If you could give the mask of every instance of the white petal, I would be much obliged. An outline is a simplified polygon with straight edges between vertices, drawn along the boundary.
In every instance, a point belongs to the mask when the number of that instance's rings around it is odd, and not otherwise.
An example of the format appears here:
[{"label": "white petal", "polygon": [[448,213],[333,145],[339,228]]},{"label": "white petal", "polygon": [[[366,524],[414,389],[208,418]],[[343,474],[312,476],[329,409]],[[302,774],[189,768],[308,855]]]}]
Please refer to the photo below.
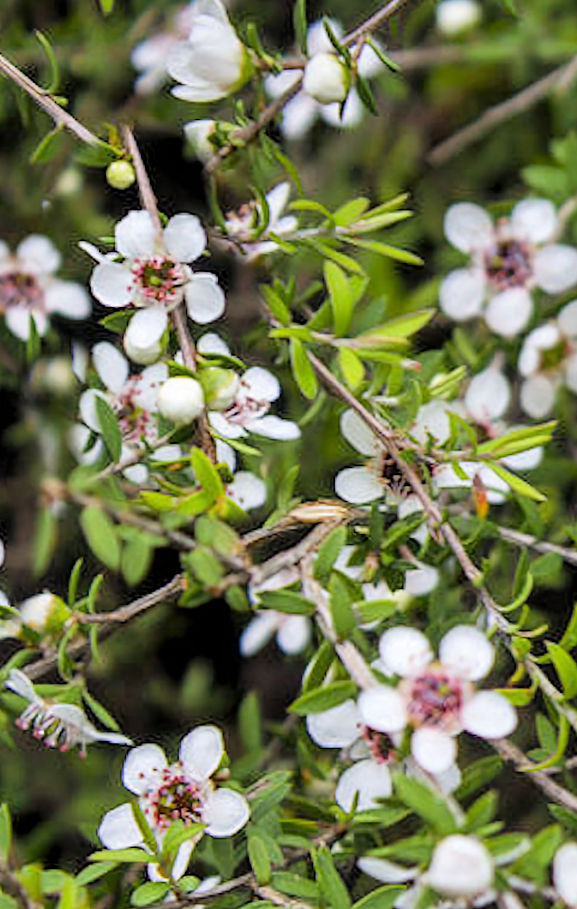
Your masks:
[{"label": "white petal", "polygon": [[409,626],[398,626],[387,631],[380,637],[379,648],[380,658],[388,674],[394,674],[402,676],[411,676],[419,673],[433,660],[433,654],[429,642],[425,635],[418,630]]},{"label": "white petal", "polygon": [[475,694],[464,706],[461,712],[461,718],[465,729],[471,733],[490,740],[509,736],[517,726],[517,716],[514,708],[504,696],[495,691],[480,691]]},{"label": "white petal", "polygon": [[363,504],[373,501],[382,497],[385,491],[382,484],[375,472],[366,467],[351,467],[339,471],[335,478],[335,493],[343,500],[352,504]]},{"label": "white petal", "polygon": [[104,846],[109,849],[123,849],[141,845],[143,840],[141,831],[134,817],[131,805],[127,803],[121,805],[105,814],[98,829],[98,836]]},{"label": "white petal", "polygon": [[217,769],[222,759],[224,752],[224,742],[221,730],[213,725],[204,725],[194,729],[183,738],[180,745],[179,757],[188,773],[195,779],[200,780],[208,779]]},{"label": "white petal", "polygon": [[435,781],[442,793],[447,795],[455,791],[461,783],[462,779],[462,775],[457,764],[453,764],[451,767],[439,774],[435,774]]},{"label": "white petal", "polygon": [[147,743],[132,749],[126,757],[122,772],[123,786],[138,795],[144,794],[156,776],[168,766],[165,754],[158,745]]},{"label": "white petal", "polygon": [[405,702],[399,693],[392,687],[379,685],[362,692],[359,698],[358,705],[362,720],[370,727],[377,731],[389,733],[400,732],[405,728],[407,721]]},{"label": "white petal", "polygon": [[89,317],[91,310],[91,304],[90,299],[84,287],[74,282],[62,281],[53,281],[45,292],[45,302],[47,310],[73,319],[83,319]]},{"label": "white petal", "polygon": [[343,435],[348,442],[360,453],[366,456],[372,456],[378,453],[382,450],[382,446],[376,436],[367,425],[357,412],[351,409],[347,409],[341,414],[340,421],[340,428]]},{"label": "white petal", "polygon": [[407,868],[377,857],[367,856],[359,858],[357,865],[364,873],[384,883],[397,884],[412,880],[418,875],[418,868]]},{"label": "white petal", "polygon": [[193,261],[199,257],[206,247],[206,234],[198,217],[190,214],[182,213],[171,217],[163,233],[164,244],[167,252],[175,261],[188,263]]},{"label": "white petal", "polygon": [[547,199],[526,199],[516,204],[511,215],[511,229],[514,236],[520,240],[525,240],[536,245],[546,242],[552,238],[558,226],[558,220],[554,205]]},{"label": "white petal", "polygon": [[494,661],[494,648],[485,635],[472,625],[459,625],[452,628],[442,639],[439,646],[439,657],[444,666],[448,668],[462,678],[471,681],[477,681],[489,673]]},{"label": "white petal", "polygon": [[175,880],[179,880],[185,873],[189,863],[195,843],[192,839],[182,843],[177,852],[171,872],[172,878]]},{"label": "white petal", "polygon": [[148,212],[144,210],[130,212],[115,225],[115,242],[116,250],[123,256],[129,259],[142,258],[147,259],[154,255],[156,248],[156,238],[154,225]]},{"label": "white petal", "polygon": [[335,792],[335,801],[344,811],[350,812],[358,792],[357,812],[364,811],[380,807],[378,799],[390,797],[392,790],[392,784],[390,772],[386,765],[377,763],[371,759],[367,759],[355,763],[341,774]]},{"label": "white petal", "polygon": [[92,350],[92,359],[97,372],[100,378],[109,391],[115,394],[119,394],[125,383],[128,377],[129,371],[128,363],[125,358],[118,349],[108,342],[99,342]]},{"label": "white petal", "polygon": [[530,333],[527,337],[525,343],[529,344],[539,352],[543,350],[547,350],[557,345],[561,340],[561,332],[559,326],[553,320],[539,326]]},{"label": "white petal", "polygon": [[557,323],[562,333],[569,337],[573,337],[577,336],[577,300],[573,300],[564,306],[557,315]]},{"label": "white petal", "polygon": [[503,291],[492,297],[485,310],[485,319],[490,329],[502,337],[511,338],[520,333],[526,326],[529,321],[532,310],[532,300],[528,291],[521,287],[515,287]]},{"label": "white petal", "polygon": [[506,377],[500,370],[493,367],[490,367],[472,378],[465,396],[465,405],[468,412],[475,422],[482,424],[489,423],[503,415],[509,406],[511,395],[510,385]]},{"label": "white petal", "polygon": [[311,638],[312,630],[311,620],[306,616],[298,615],[288,616],[280,626],[277,633],[277,641],[278,645],[283,652],[287,654],[296,654],[301,652],[305,649]]},{"label": "white petal", "polygon": [[239,471],[234,477],[232,482],[228,484],[226,488],[227,494],[233,501],[246,511],[261,507],[266,501],[267,495],[266,484],[262,479],[247,471]]},{"label": "white petal", "polygon": [[428,565],[420,564],[419,567],[406,571],[405,578],[404,588],[406,592],[412,596],[424,596],[428,594],[438,586],[439,580],[439,571],[434,567]]},{"label": "white petal", "polygon": [[573,354],[565,361],[564,368],[564,374],[565,383],[569,389],[575,393],[577,393],[577,354]]},{"label": "white petal", "polygon": [[465,202],[453,205],[447,210],[444,220],[444,234],[452,245],[463,252],[470,252],[483,249],[491,243],[494,237],[494,228],[492,220],[488,213],[482,208],[475,204]]},{"label": "white petal", "polygon": [[240,425],[229,421],[222,413],[211,411],[209,413],[209,421],[214,430],[220,435],[229,439],[237,439],[246,435],[245,429]]},{"label": "white petal", "polygon": [[242,394],[263,402],[272,402],[278,399],[281,393],[281,388],[280,383],[274,374],[267,370],[261,367],[251,367],[243,374],[241,382]]},{"label": "white petal", "polygon": [[577,905],[577,843],[573,842],[566,842],[556,852],[553,862],[553,879],[554,885],[562,900],[569,906],[573,906]]},{"label": "white petal", "polygon": [[525,339],[522,345],[517,365],[518,370],[521,376],[526,377],[531,375],[539,370],[541,353],[537,346],[533,343],[532,336],[535,332],[531,332]]},{"label": "white petal", "polygon": [[288,202],[291,191],[291,187],[289,181],[283,181],[275,186],[266,194],[266,198],[269,210],[271,223],[277,223]]},{"label": "white petal", "polygon": [[231,836],[242,828],[248,821],[250,814],[248,802],[241,794],[230,789],[221,788],[210,794],[203,811],[203,822],[207,824],[205,832],[212,837],[219,838]]},{"label": "white petal", "polygon": [[554,405],[556,394],[557,384],[547,376],[538,374],[531,377],[522,383],[520,391],[520,403],[523,410],[531,417],[535,419],[540,419],[549,414],[552,410]]},{"label": "white petal", "polygon": [[414,732],[411,739],[411,752],[417,763],[426,771],[433,774],[439,774],[448,770],[455,763],[457,748],[455,739],[441,730],[434,728],[421,727]]},{"label": "white petal", "polygon": [[279,441],[287,441],[299,439],[301,434],[298,425],[292,421],[286,420],[274,415],[266,415],[256,420],[247,422],[246,427],[248,431]]},{"label": "white petal", "polygon": [[334,128],[347,129],[352,129],[358,126],[362,120],[364,115],[364,107],[356,90],[354,88],[350,90],[343,107],[340,102],[336,102],[321,105],[319,112],[322,119],[328,124]]},{"label": "white petal", "polygon": [[197,351],[204,354],[221,354],[229,357],[231,352],[227,343],[219,335],[214,332],[207,332],[200,337],[196,343]]},{"label": "white petal", "polygon": [[469,269],[461,268],[450,272],[442,281],[439,291],[439,303],[442,310],[448,317],[456,321],[464,321],[472,318],[480,314],[485,293],[485,283],[483,275],[480,269]]},{"label": "white petal", "polygon": [[473,897],[482,893],[490,887],[493,881],[494,873],[493,861],[489,853],[482,843],[473,837],[454,835],[444,839],[436,846],[427,876],[427,883],[441,894],[452,897]]},{"label": "white petal", "polygon": [[506,467],[515,471],[525,471],[535,469],[541,462],[544,455],[544,450],[542,446],[537,446],[531,449],[501,458],[501,463]]},{"label": "white petal", "polygon": [[[397,507],[397,512],[399,519],[401,519],[417,512],[423,512],[423,504],[415,494],[411,494],[402,498]],[[429,535],[427,522],[425,521],[410,534],[412,538],[423,544]]]},{"label": "white petal", "polygon": [[[207,102],[217,100],[229,93],[225,90],[211,82],[202,80],[199,76],[195,82],[187,85],[179,85],[171,89],[172,95],[182,100],[193,102]],[[176,60],[175,52],[176,48],[171,51],[171,62]],[[189,48],[186,46],[187,59],[191,59],[189,55]]]},{"label": "white petal", "polygon": [[270,74],[265,77],[264,84],[265,90],[268,96],[274,99],[278,98],[295,85],[301,77],[297,71],[288,69],[276,74]]},{"label": "white petal", "polygon": [[132,278],[131,273],[123,264],[106,261],[98,264],[93,270],[90,281],[91,290],[95,297],[105,306],[117,308],[129,305],[132,299]]},{"label": "white petal", "polygon": [[535,278],[537,285],[548,293],[559,293],[566,290],[577,282],[577,250],[572,247],[560,244],[551,244],[537,251],[533,263]]},{"label": "white petal", "polygon": [[245,657],[251,657],[262,649],[269,641],[278,629],[279,623],[279,614],[270,609],[257,615],[250,621],[241,634],[239,642],[239,647],[241,655]]},{"label": "white petal", "polygon": [[79,400],[79,407],[80,415],[84,423],[96,433],[101,433],[101,427],[96,408],[96,399],[100,398],[107,401],[107,396],[100,390],[91,388],[83,392]]},{"label": "white petal", "polygon": [[350,747],[360,736],[361,718],[355,701],[349,699],[334,707],[320,713],[309,714],[306,719],[307,730],[310,736],[317,745],[324,748],[341,748]]},{"label": "white petal", "polygon": [[213,273],[196,272],[185,286],[185,299],[189,317],[198,324],[206,324],[216,320],[224,313],[226,303],[224,293],[218,283],[217,277]]},{"label": "white petal", "polygon": [[[309,25],[307,32],[306,44],[308,57],[320,53],[330,52],[334,50],[324,25],[324,20],[317,20]],[[326,20],[337,39],[343,36],[343,26],[338,20],[332,17],[327,17]]]},{"label": "white petal", "polygon": [[301,91],[285,105],[281,123],[281,130],[284,137],[289,140],[293,141],[297,141],[303,138],[310,130],[322,106],[303,91]]},{"label": "white petal", "polygon": [[165,309],[159,306],[150,306],[135,312],[126,329],[123,340],[124,349],[132,361],[144,365],[154,363],[162,353],[163,346],[161,341],[168,324],[168,317]]},{"label": "white petal", "polygon": [[449,404],[445,401],[434,399],[419,408],[414,422],[409,433],[424,446],[428,442],[428,436],[432,437],[434,443],[442,445],[450,436],[450,421],[448,416]]},{"label": "white petal", "polygon": [[465,479],[457,473],[451,464],[442,464],[436,469],[434,474],[435,484],[438,488],[469,488],[472,484],[472,479],[478,471],[478,464],[471,462],[459,462],[459,467],[465,474]]},{"label": "white petal", "polygon": [[58,269],[61,259],[60,254],[49,239],[43,235],[33,234],[21,242],[17,248],[16,253],[24,271],[40,275],[50,275]]},{"label": "white petal", "polygon": [[40,703],[40,698],[36,693],[32,682],[25,673],[18,669],[12,668],[6,681],[5,686],[20,696],[31,702]]},{"label": "white petal", "polygon": [[45,334],[48,326],[48,321],[43,312],[15,306],[8,309],[5,315],[6,325],[10,332],[20,339],[24,341],[28,340],[30,333],[30,320],[33,319],[38,333],[41,337]]}]

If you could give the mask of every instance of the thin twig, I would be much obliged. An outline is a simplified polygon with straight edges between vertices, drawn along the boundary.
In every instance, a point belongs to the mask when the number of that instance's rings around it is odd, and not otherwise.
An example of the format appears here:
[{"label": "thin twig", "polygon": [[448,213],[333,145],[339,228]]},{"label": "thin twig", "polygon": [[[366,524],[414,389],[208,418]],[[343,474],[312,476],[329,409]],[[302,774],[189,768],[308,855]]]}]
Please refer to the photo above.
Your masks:
[{"label": "thin twig", "polygon": [[531,764],[520,749],[506,738],[490,742],[494,749],[507,761],[513,763],[518,771],[526,772],[526,778],[538,785],[541,790],[551,799],[571,811],[577,814],[577,796],[562,787],[550,778],[548,774],[540,770],[531,770]]},{"label": "thin twig", "polygon": [[158,237],[162,239],[162,226],[158,210],[157,200],[155,195],[145,166],[139,148],[132,131],[127,125],[122,128],[122,135],[127,149],[131,156],[135,171],[140,196],[142,204],[148,213],[151,219]]}]

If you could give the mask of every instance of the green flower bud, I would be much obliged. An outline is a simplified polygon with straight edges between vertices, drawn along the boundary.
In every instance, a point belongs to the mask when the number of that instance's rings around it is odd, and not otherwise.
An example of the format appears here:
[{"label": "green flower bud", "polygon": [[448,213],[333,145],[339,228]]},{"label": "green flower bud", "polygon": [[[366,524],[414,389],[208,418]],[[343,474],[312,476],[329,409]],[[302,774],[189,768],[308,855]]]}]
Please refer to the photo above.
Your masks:
[{"label": "green flower bud", "polygon": [[232,404],[236,396],[240,382],[239,376],[234,371],[219,367],[208,367],[199,374],[199,379],[202,385],[207,405],[210,409],[217,410],[224,410]]},{"label": "green flower bud", "polygon": [[127,161],[118,160],[109,164],[106,170],[106,178],[109,185],[114,188],[119,190],[123,190],[128,188],[134,184],[136,177],[133,165]]}]

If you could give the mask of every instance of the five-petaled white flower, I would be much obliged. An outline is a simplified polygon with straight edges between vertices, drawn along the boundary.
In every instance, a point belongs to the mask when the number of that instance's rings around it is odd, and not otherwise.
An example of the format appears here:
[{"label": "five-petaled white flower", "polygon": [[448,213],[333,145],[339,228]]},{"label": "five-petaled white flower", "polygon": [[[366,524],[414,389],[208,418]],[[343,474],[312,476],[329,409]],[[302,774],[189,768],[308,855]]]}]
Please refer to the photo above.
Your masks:
[{"label": "five-petaled white flower", "polygon": [[7,329],[19,339],[26,341],[30,335],[30,321],[33,320],[37,334],[41,336],[46,334],[51,313],[73,319],[84,319],[90,315],[91,307],[89,296],[83,286],[73,282],[57,279],[54,275],[60,264],[61,256],[48,237],[34,234],[29,236],[18,245],[15,254],[11,254],[7,245],[0,241],[0,314],[4,315]]},{"label": "five-petaled white flower", "polygon": [[221,317],[225,307],[225,298],[215,275],[208,272],[193,272],[188,265],[202,254],[206,246],[206,235],[198,217],[183,213],[172,216],[159,236],[147,211],[132,211],[117,223],[115,229],[116,252],[103,257],[88,244],[83,248],[100,258],[91,276],[91,288],[94,295],[103,305],[115,308],[133,306],[139,310],[131,319],[125,334],[125,350],[137,363],[149,364],[162,353],[161,340],[168,326],[168,313],[184,301],[189,317],[197,323],[205,324]]},{"label": "five-petaled white flower", "polygon": [[272,232],[280,237],[292,234],[298,228],[298,219],[292,215],[282,215],[290,197],[290,184],[285,181],[277,185],[265,195],[268,211],[268,222],[264,231],[259,232],[259,227],[262,223],[264,214],[260,202],[253,201],[243,206],[237,211],[226,213],[226,230],[229,237],[240,245],[249,262],[261,256],[278,250],[278,244],[273,240],[268,238]]},{"label": "five-petaled white flower", "polygon": [[87,744],[99,741],[115,744],[131,745],[132,741],[122,734],[98,730],[90,721],[82,709],[75,705],[67,703],[56,703],[45,700],[37,694],[31,681],[25,673],[17,669],[11,669],[8,679],[5,683],[6,687],[29,702],[15,724],[22,730],[31,730],[34,737],[42,741],[45,746],[55,748],[64,753],[79,745],[79,757],[85,757]]},{"label": "five-petaled white flower", "polygon": [[[127,754],[122,773],[123,785],[131,792],[138,796],[139,804],[159,846],[173,822],[178,820],[187,825],[203,824],[205,828],[180,846],[172,871],[173,878],[181,877],[187,867],[194,844],[204,833],[215,838],[229,837],[239,831],[248,821],[250,812],[248,803],[243,795],[230,788],[218,788],[213,778],[220,766],[224,753],[224,744],[221,731],[216,726],[206,725],[195,728],[183,738],[180,745],[178,762],[169,764],[163,750],[156,744],[144,744],[133,749]],[[131,804],[125,803],[107,813],[99,826],[98,834],[105,848],[118,849],[144,845],[142,833],[135,819]],[[153,864],[150,870],[158,873]]]},{"label": "five-petaled white flower", "polygon": [[168,29],[158,33],[141,42],[134,47],[131,54],[131,62],[134,68],[140,73],[135,83],[135,91],[142,95],[149,94],[159,88],[167,78],[167,61],[170,50],[179,42],[187,38],[193,23],[196,0],[192,0],[189,5],[177,11]]},{"label": "five-petaled white flower", "polygon": [[300,428],[293,422],[268,413],[271,404],[280,397],[281,387],[277,378],[269,371],[260,367],[251,367],[242,375],[234,402],[222,412],[212,411],[209,415],[210,422],[216,432],[225,438],[238,439],[250,432],[276,440],[294,440],[300,437]]},{"label": "five-petaled white flower", "polygon": [[454,764],[457,751],[455,737],[464,730],[489,740],[509,735],[515,729],[517,720],[515,710],[504,696],[494,691],[476,691],[472,683],[484,677],[490,671],[494,658],[493,647],[482,632],[471,626],[460,625],[453,628],[440,641],[439,660],[435,661],[427,638],[418,630],[405,625],[386,630],[379,641],[380,667],[385,674],[398,676],[402,679],[397,686],[382,684],[363,691],[359,698],[359,708],[364,722],[372,729],[390,734],[411,730],[411,752],[418,764],[429,773],[442,773]]},{"label": "five-petaled white flower", "polygon": [[240,41],[229,20],[221,0],[196,0],[189,21],[190,30],[186,41],[179,42],[169,50],[166,61],[167,70],[171,77],[180,84],[171,90],[174,96],[187,101],[200,102],[216,101],[241,87],[251,75],[253,68],[247,49]]},{"label": "five-petaled white flower", "polygon": [[528,325],[533,308],[531,292],[535,286],[550,294],[561,293],[577,282],[577,249],[553,241],[560,224],[553,204],[546,199],[527,199],[516,204],[509,218],[501,218],[495,224],[484,209],[472,203],[457,203],[446,211],[444,224],[446,237],[453,246],[470,256],[470,266],[452,271],[443,281],[440,290],[440,307],[454,321],[464,321],[482,314],[491,330],[504,337],[515,337]]},{"label": "five-petaled white flower", "polygon": [[577,300],[573,300],[563,307],[555,319],[549,321],[530,332],[524,340],[519,357],[518,366],[519,371],[524,380],[521,387],[520,400],[523,410],[531,417],[539,419],[550,413],[554,405],[557,389],[564,384],[573,392],[577,394]]}]

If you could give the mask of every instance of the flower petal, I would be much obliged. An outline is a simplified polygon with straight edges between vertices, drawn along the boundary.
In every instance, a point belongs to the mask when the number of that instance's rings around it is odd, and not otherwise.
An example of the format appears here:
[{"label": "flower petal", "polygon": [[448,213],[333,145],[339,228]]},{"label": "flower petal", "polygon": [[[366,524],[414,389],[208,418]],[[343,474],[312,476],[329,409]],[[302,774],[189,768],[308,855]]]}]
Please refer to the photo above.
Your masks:
[{"label": "flower petal", "polygon": [[146,210],[132,210],[115,225],[115,242],[116,250],[123,256],[128,259],[142,258],[147,259],[154,255],[156,248],[156,237],[155,228],[151,218]]},{"label": "flower petal", "polygon": [[379,685],[362,692],[359,698],[358,705],[362,720],[370,727],[377,731],[389,733],[400,732],[406,727],[407,717],[405,702],[397,690],[389,686]]},{"label": "flower petal", "polygon": [[249,804],[242,794],[230,789],[220,788],[212,793],[207,800],[203,812],[203,822],[207,824],[205,832],[212,837],[219,838],[231,836],[242,828],[248,821],[250,814]]},{"label": "flower petal", "polygon": [[447,211],[444,218],[444,232],[449,242],[456,248],[463,252],[470,252],[485,249],[493,240],[495,231],[491,217],[484,209],[473,203],[464,202],[452,205]]},{"label": "flower petal", "polygon": [[564,306],[557,315],[557,323],[562,333],[569,337],[573,337],[577,336],[577,300],[573,300]]},{"label": "flower petal", "polygon": [[489,367],[472,378],[465,396],[465,407],[474,421],[480,424],[486,424],[503,416],[509,405],[511,396],[510,383],[502,372],[494,367]]},{"label": "flower petal", "polygon": [[97,265],[93,270],[90,281],[90,287],[93,294],[103,305],[116,308],[127,306],[131,303],[132,297],[131,285],[132,281],[131,271],[122,264],[106,261]]},{"label": "flower petal", "polygon": [[306,719],[307,731],[314,742],[322,748],[342,748],[349,747],[360,737],[361,718],[355,700],[349,699],[337,706],[316,714],[309,714]]},{"label": "flower petal", "polygon": [[175,261],[188,263],[193,261],[199,257],[207,246],[206,234],[198,217],[192,214],[180,213],[170,218],[163,232],[163,237],[166,250]]},{"label": "flower petal", "polygon": [[557,383],[547,376],[538,374],[532,376],[522,383],[520,391],[520,404],[525,413],[534,419],[540,419],[549,414],[552,410],[555,402]]},{"label": "flower petal", "polygon": [[230,356],[231,352],[227,343],[215,332],[207,332],[198,339],[196,346],[199,353],[210,354],[220,354],[226,356]]},{"label": "flower petal", "polygon": [[84,287],[74,282],[64,281],[53,281],[45,292],[45,304],[48,312],[53,312],[74,319],[85,319],[91,314],[91,304],[90,299]]},{"label": "flower petal", "polygon": [[97,831],[99,838],[104,846],[109,849],[123,849],[141,845],[143,841],[142,833],[136,821],[130,804],[125,803],[106,813],[103,818]]},{"label": "flower petal", "polygon": [[358,858],[357,865],[364,873],[375,879],[385,883],[397,884],[412,880],[418,875],[419,868],[407,868],[388,861],[388,860],[370,856]]},{"label": "flower petal", "polygon": [[441,284],[439,291],[439,304],[441,309],[447,316],[455,321],[464,321],[472,318],[480,314],[485,293],[485,283],[483,275],[480,269],[467,269],[463,268],[454,270],[445,277]]},{"label": "flower petal", "polygon": [[79,401],[79,410],[81,418],[86,425],[95,432],[101,434],[101,427],[96,408],[96,399],[99,398],[108,401],[106,394],[98,389],[89,388],[81,394]]},{"label": "flower petal", "polygon": [[435,399],[420,407],[416,415],[414,423],[410,429],[410,433],[420,444],[425,445],[430,435],[435,443],[441,445],[450,437],[451,426],[448,414],[450,406],[446,401]]},{"label": "flower petal", "polygon": [[477,681],[489,673],[494,661],[494,648],[485,635],[472,625],[459,625],[452,628],[442,639],[439,646],[439,657],[444,666],[450,669],[461,678],[471,681]]},{"label": "flower petal", "polygon": [[364,811],[380,807],[378,799],[390,797],[392,790],[392,782],[390,772],[386,765],[376,763],[372,758],[357,762],[343,772],[338,781],[335,793],[335,801],[344,811],[349,812],[352,808],[358,792],[357,811]]},{"label": "flower petal", "polygon": [[438,892],[449,897],[458,897],[471,898],[484,892],[492,885],[494,874],[493,860],[484,845],[474,837],[456,834],[445,838],[435,848],[427,876],[427,883]]},{"label": "flower petal", "polygon": [[237,505],[246,511],[261,507],[266,502],[267,494],[266,484],[262,479],[247,471],[239,471],[235,475],[231,483],[227,484],[226,490],[227,496],[233,500]]},{"label": "flower petal", "polygon": [[423,596],[427,595],[438,586],[439,580],[439,571],[435,567],[419,563],[417,567],[406,571],[404,587],[405,591],[412,596]]},{"label": "flower petal", "polygon": [[489,302],[485,311],[485,319],[490,329],[502,337],[511,338],[520,333],[526,326],[530,318],[533,306],[531,296],[525,288],[519,287],[513,287],[505,290],[495,295]]},{"label": "flower petal", "polygon": [[37,310],[28,309],[23,307],[14,306],[8,309],[5,315],[5,319],[6,325],[10,332],[23,341],[27,341],[30,335],[30,325],[31,319],[33,319],[37,332],[41,337],[45,334],[48,327],[48,321],[45,314]]},{"label": "flower petal", "polygon": [[517,726],[517,716],[513,706],[503,695],[493,691],[480,691],[475,694],[464,706],[461,712],[461,717],[464,728],[471,733],[490,740],[509,736]]},{"label": "flower petal", "polygon": [[204,725],[194,729],[183,738],[180,745],[179,756],[180,760],[190,775],[195,779],[201,780],[208,779],[217,769],[222,759],[224,752],[224,742],[221,730],[213,725]]},{"label": "flower petal", "polygon": [[335,493],[343,500],[352,504],[364,504],[381,498],[385,492],[382,484],[375,472],[366,467],[357,467],[345,468],[338,473],[335,478]]},{"label": "flower petal", "polygon": [[409,626],[398,626],[388,630],[381,636],[379,644],[379,654],[387,673],[402,676],[412,676],[423,670],[433,660],[433,654],[428,640],[424,634],[418,630]]},{"label": "flower petal", "polygon": [[254,616],[250,621],[241,634],[239,642],[239,647],[241,655],[245,657],[251,657],[262,649],[269,641],[278,629],[279,623],[280,615],[273,610],[268,610]]},{"label": "flower petal", "polygon": [[37,234],[32,234],[21,242],[16,249],[16,254],[24,271],[39,275],[50,275],[58,269],[61,259],[60,254],[48,237]]},{"label": "flower petal", "polygon": [[577,843],[573,842],[566,842],[556,852],[553,862],[553,883],[561,899],[569,906],[573,906],[577,905]]},{"label": "flower petal", "polygon": [[109,391],[118,395],[123,387],[128,377],[129,371],[128,362],[118,349],[112,344],[108,342],[98,342],[92,350],[92,359],[97,372],[100,378]]},{"label": "flower petal", "polygon": [[207,324],[221,317],[225,309],[225,296],[214,273],[196,272],[185,286],[185,296],[187,311],[190,318],[198,324]]},{"label": "flower petal", "polygon": [[411,753],[418,764],[426,771],[433,774],[440,774],[448,770],[455,762],[457,751],[457,746],[454,738],[441,730],[435,728],[421,727],[414,732],[411,739]]},{"label": "flower petal", "polygon": [[147,791],[157,775],[168,766],[164,751],[156,744],[147,743],[132,749],[126,757],[122,772],[122,781],[125,788],[134,793],[140,795]]},{"label": "flower petal", "polygon": [[144,366],[155,362],[162,353],[163,347],[161,341],[168,324],[168,318],[166,310],[159,306],[149,306],[134,313],[126,329],[123,340],[124,349],[131,360]]},{"label": "flower petal", "polygon": [[301,652],[305,649],[311,638],[312,630],[311,620],[307,616],[297,615],[287,616],[280,626],[277,633],[277,642],[280,649],[287,654],[296,654]]},{"label": "flower petal", "polygon": [[550,244],[537,251],[535,255],[533,265],[536,283],[542,289],[548,293],[559,293],[566,290],[577,282],[577,250],[570,246],[559,244]]},{"label": "flower petal", "polygon": [[377,454],[382,450],[382,446],[376,436],[357,412],[351,409],[347,409],[341,414],[340,421],[340,428],[344,437],[349,443],[353,447],[361,454],[367,456],[373,456]]},{"label": "flower petal", "polygon": [[280,383],[274,374],[267,370],[261,367],[250,367],[243,375],[241,381],[241,393],[243,397],[253,398],[258,401],[271,403],[279,398],[281,393],[281,387]]},{"label": "flower petal", "polygon": [[558,225],[558,218],[554,205],[547,199],[525,199],[514,206],[511,216],[511,230],[516,239],[528,241],[533,244],[545,243],[553,237]]},{"label": "flower petal", "polygon": [[266,415],[258,419],[246,423],[246,429],[251,432],[279,441],[289,441],[299,439],[301,434],[298,425],[292,421],[283,419],[274,415]]}]

